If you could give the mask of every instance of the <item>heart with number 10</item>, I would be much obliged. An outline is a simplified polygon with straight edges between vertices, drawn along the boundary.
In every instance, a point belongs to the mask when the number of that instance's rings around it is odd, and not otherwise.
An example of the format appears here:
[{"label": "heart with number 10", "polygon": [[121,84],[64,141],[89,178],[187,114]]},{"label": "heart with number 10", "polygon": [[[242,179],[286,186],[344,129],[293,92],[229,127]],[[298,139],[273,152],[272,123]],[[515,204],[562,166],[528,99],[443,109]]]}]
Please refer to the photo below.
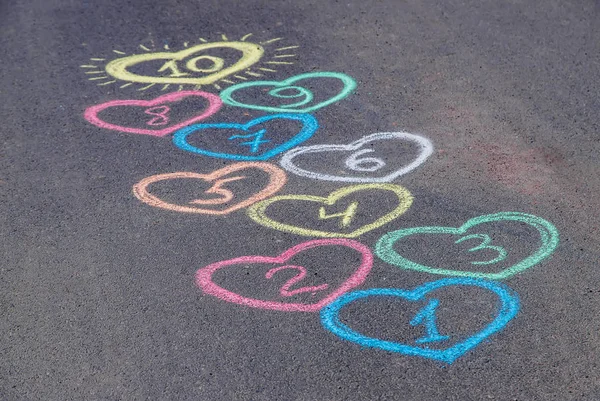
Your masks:
[{"label": "heart with number 10", "polygon": [[[314,72],[301,74],[294,76],[282,81],[256,81],[237,84],[230,87],[222,91],[220,95],[224,103],[231,106],[260,110],[273,113],[308,113],[324,107],[336,102],[346,97],[355,89],[357,85],[354,79],[346,74],[335,72]],[[276,107],[265,105],[247,104],[233,98],[234,93],[247,88],[261,86],[275,86],[267,93],[272,97],[288,99],[304,97],[304,99],[295,103],[284,105],[280,105]],[[322,102],[307,107],[301,108],[299,107],[309,104],[313,99],[313,93],[304,87],[295,84],[300,81],[315,78],[335,78],[340,80],[343,84],[342,90],[336,95]],[[280,94],[282,91],[296,90],[297,94]]]}]

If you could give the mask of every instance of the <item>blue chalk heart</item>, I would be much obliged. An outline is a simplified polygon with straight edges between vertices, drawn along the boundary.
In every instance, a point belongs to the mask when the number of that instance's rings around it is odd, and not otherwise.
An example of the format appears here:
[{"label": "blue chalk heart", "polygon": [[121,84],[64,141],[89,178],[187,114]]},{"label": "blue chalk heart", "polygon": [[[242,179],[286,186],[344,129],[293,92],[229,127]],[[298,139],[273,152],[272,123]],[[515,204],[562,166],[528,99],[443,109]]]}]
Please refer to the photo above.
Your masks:
[{"label": "blue chalk heart", "polygon": [[[288,150],[311,137],[318,128],[318,122],[312,115],[308,114],[277,114],[264,116],[250,121],[244,124],[230,123],[204,124],[195,124],[181,129],[174,133],[173,142],[177,147],[187,151],[208,156],[219,158],[243,161],[259,161],[266,160]],[[255,140],[242,143],[240,145],[248,145],[248,154],[236,154],[215,152],[190,145],[187,140],[188,136],[198,131],[210,129],[225,129],[230,130],[235,129],[243,131],[246,135],[234,135],[227,139],[237,138],[241,139],[254,137]],[[252,127],[274,119],[285,119],[303,122],[303,126],[299,132],[286,142],[277,144],[274,138],[268,139],[262,139],[267,129],[254,133],[247,134]],[[268,143],[273,141],[277,146],[264,147],[269,150],[253,155],[260,147],[262,143]]]},{"label": "blue chalk heart", "polygon": [[[409,290],[390,288],[378,288],[346,293],[321,310],[321,318],[322,324],[325,328],[341,338],[358,344],[365,347],[377,348],[388,351],[437,360],[450,364],[491,335],[503,329],[509,321],[515,317],[519,309],[519,299],[516,293],[504,285],[479,279],[463,278],[449,278],[427,283],[413,290]],[[355,331],[340,321],[339,312],[345,306],[355,301],[372,297],[398,297],[413,302],[421,301],[430,292],[449,286],[476,286],[494,292],[500,300],[500,307],[494,320],[479,332],[445,349],[432,349],[369,337]],[[425,342],[417,340],[417,344]]]}]

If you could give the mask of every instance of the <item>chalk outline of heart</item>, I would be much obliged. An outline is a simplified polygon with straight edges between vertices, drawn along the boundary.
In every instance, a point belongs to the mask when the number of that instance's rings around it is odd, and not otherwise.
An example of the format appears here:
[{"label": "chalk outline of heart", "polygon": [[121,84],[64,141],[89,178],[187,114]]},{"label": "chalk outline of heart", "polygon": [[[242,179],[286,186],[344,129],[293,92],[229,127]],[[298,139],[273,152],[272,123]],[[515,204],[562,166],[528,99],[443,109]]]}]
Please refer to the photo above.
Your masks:
[{"label": "chalk outline of heart", "polygon": [[[428,226],[403,229],[387,233],[378,240],[375,249],[376,255],[385,262],[405,269],[434,274],[464,277],[470,277],[495,280],[501,280],[523,271],[539,263],[553,253],[559,242],[559,233],[555,226],[546,220],[534,215],[517,212],[501,212],[497,213],[479,216],[466,221],[463,225],[457,228],[453,227]],[[435,268],[419,264],[403,257],[396,252],[393,248],[394,243],[401,239],[414,234],[439,234],[462,235],[472,227],[480,224],[500,221],[517,221],[533,226],[540,233],[542,245],[536,252],[516,264],[496,273],[487,273]]]},{"label": "chalk outline of heart", "polygon": [[[282,188],[285,184],[287,179],[285,172],[273,164],[262,162],[239,162],[225,167],[206,174],[190,172],[179,172],[160,174],[151,176],[145,178],[133,186],[133,194],[141,201],[155,207],[178,212],[217,215],[225,215],[237,210],[244,208],[272,195]],[[221,177],[226,176],[232,173],[255,168],[267,173],[269,177],[269,181],[265,187],[245,200],[223,210],[206,209],[194,207],[173,204],[166,202],[150,193],[147,188],[151,184],[165,180],[176,179],[200,179],[210,183]]]},{"label": "chalk outline of heart", "polygon": [[[182,50],[175,52],[159,52],[139,54],[118,58],[110,62],[106,65],[105,70],[109,75],[121,80],[140,83],[205,85],[210,84],[249,67],[258,62],[264,53],[264,48],[257,44],[249,42],[215,42],[201,44]],[[143,62],[158,60],[182,60],[189,56],[201,51],[218,47],[224,47],[236,49],[242,52],[242,57],[233,65],[210,75],[200,78],[188,78],[158,77],[139,75],[128,71],[127,68]],[[256,49],[247,50],[251,47],[255,47]]]},{"label": "chalk outline of heart", "polygon": [[[320,316],[323,327],[344,340],[356,343],[363,347],[376,348],[391,352],[437,360],[450,364],[493,334],[503,329],[518,313],[520,306],[519,298],[516,292],[506,286],[499,283],[470,278],[447,278],[427,283],[412,290],[389,288],[374,288],[346,293],[322,309]],[[422,348],[392,341],[388,341],[366,336],[353,330],[339,320],[339,311],[345,306],[357,300],[374,296],[399,297],[414,302],[424,298],[426,294],[444,287],[462,285],[480,287],[494,292],[499,298],[501,302],[501,306],[495,319],[482,330],[462,341],[455,344],[451,347],[441,350]]]},{"label": "chalk outline of heart", "polygon": [[[378,182],[390,182],[398,177],[408,173],[422,164],[433,152],[433,146],[430,140],[421,136],[404,132],[383,132],[368,135],[361,138],[348,144],[323,144],[299,147],[290,150],[284,154],[280,161],[280,165],[287,171],[300,176],[320,180],[340,182],[355,182],[359,183]],[[293,161],[294,157],[305,154],[338,151],[344,152],[358,150],[365,144],[376,141],[385,140],[393,140],[395,139],[416,142],[419,146],[419,154],[415,160],[392,173],[382,177],[360,177],[338,176],[318,173],[302,169],[295,165]]]},{"label": "chalk outline of heart", "polygon": [[[336,72],[314,72],[310,73],[305,73],[294,76],[282,81],[256,81],[240,83],[229,87],[222,91],[220,95],[224,103],[232,106],[260,110],[268,112],[299,113],[308,113],[329,105],[343,99],[352,93],[357,85],[355,80],[348,75]],[[247,104],[239,102],[233,99],[232,93],[238,90],[253,86],[269,86],[282,87],[289,86],[295,82],[301,80],[311,78],[335,78],[339,79],[344,83],[344,87],[339,94],[330,99],[307,108],[301,109],[289,109],[278,107],[273,107]]]},{"label": "chalk outline of heart", "polygon": [[[198,270],[195,276],[196,285],[205,293],[226,301],[255,308],[275,310],[290,312],[316,312],[343,294],[363,283],[371,270],[374,257],[368,247],[357,241],[346,239],[319,239],[301,243],[288,249],[276,257],[260,256],[245,256],[214,263]],[[348,279],[343,282],[341,286],[317,303],[310,304],[288,303],[273,301],[266,301],[245,297],[227,290],[212,281],[212,275],[218,270],[233,265],[263,263],[272,263],[283,264],[300,252],[322,246],[344,246],[359,252],[362,256],[361,263]]]},{"label": "chalk outline of heart", "polygon": [[[315,117],[309,114],[288,114],[280,114],[266,115],[256,119],[251,120],[245,124],[231,123],[197,124],[185,127],[175,132],[173,139],[173,143],[182,150],[211,157],[242,161],[263,161],[275,156],[309,139],[317,130],[319,126]],[[194,147],[187,142],[187,136],[199,130],[210,129],[238,129],[248,132],[250,127],[254,126],[273,119],[289,119],[302,122],[303,126],[299,133],[295,135],[289,140],[266,152],[259,156],[247,156],[225,153],[214,152]]]},{"label": "chalk outline of heart", "polygon": [[[148,135],[160,137],[167,135],[190,124],[207,118],[214,114],[221,108],[222,104],[220,97],[211,93],[199,91],[180,91],[166,94],[158,97],[149,101],[128,99],[124,100],[116,100],[92,106],[86,109],[84,113],[84,118],[92,124],[105,129],[116,130],[122,132]],[[201,115],[193,117],[176,125],[159,130],[125,127],[109,123],[104,121],[98,117],[99,112],[112,107],[127,106],[152,106],[161,105],[167,103],[173,103],[181,98],[189,97],[191,96],[201,97],[209,100],[209,105]]]},{"label": "chalk outline of heart", "polygon": [[[246,210],[249,217],[259,224],[277,230],[303,236],[315,236],[327,238],[355,238],[367,232],[380,227],[390,222],[406,212],[412,204],[413,198],[410,192],[404,187],[394,184],[372,183],[368,184],[360,184],[343,187],[330,193],[327,197],[323,197],[311,195],[284,195],[276,196],[266,199],[251,206]],[[273,220],[266,215],[266,209],[275,202],[292,200],[293,201],[302,201],[317,202],[329,206],[333,205],[340,199],[354,192],[370,189],[383,190],[394,192],[398,198],[399,204],[395,209],[371,223],[347,234],[334,232],[329,232],[304,228],[290,225]]]}]

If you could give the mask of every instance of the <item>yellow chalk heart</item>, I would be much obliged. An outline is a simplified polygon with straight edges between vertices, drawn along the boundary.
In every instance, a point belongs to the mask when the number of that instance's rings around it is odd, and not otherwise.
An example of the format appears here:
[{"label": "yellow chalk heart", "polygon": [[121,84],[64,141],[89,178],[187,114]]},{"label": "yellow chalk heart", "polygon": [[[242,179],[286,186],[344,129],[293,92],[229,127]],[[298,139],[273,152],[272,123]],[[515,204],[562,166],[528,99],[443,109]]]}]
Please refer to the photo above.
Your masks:
[{"label": "yellow chalk heart", "polygon": [[[216,42],[197,45],[178,52],[161,52],[133,55],[113,60],[106,65],[105,69],[108,74],[120,80],[142,83],[171,84],[184,84],[203,85],[210,84],[249,67],[259,61],[264,52],[263,47],[255,43],[241,42]],[[185,63],[185,71],[180,69],[175,62],[184,60],[197,53],[213,48],[227,48],[242,51],[242,57],[230,67],[224,68],[224,59],[207,55],[202,55],[192,58]],[[157,72],[170,70],[172,75],[168,77],[140,75],[130,72],[128,68],[141,63],[155,60],[168,60]],[[197,63],[204,59],[212,63],[211,68],[200,68]],[[198,77],[186,77],[194,74],[209,73],[213,74]]]},{"label": "yellow chalk heart", "polygon": [[[248,208],[247,212],[248,216],[258,223],[264,226],[286,232],[299,235],[332,238],[353,238],[386,224],[403,214],[412,204],[413,198],[409,191],[402,186],[391,184],[374,183],[370,184],[362,184],[343,187],[333,192],[329,196],[324,197],[309,195],[285,195],[272,197],[258,203]],[[304,201],[315,202],[330,206],[335,204],[338,200],[356,192],[366,190],[381,190],[394,192],[398,199],[398,205],[389,213],[381,217],[369,224],[363,226],[356,230],[349,233],[330,232],[295,226],[276,221],[266,215],[266,209],[275,202],[284,201]],[[352,217],[348,214],[356,212],[351,206],[346,212],[336,215],[345,218]],[[325,216],[322,207],[319,211],[319,217],[322,219],[334,216],[335,215]],[[341,226],[345,226],[343,220]]]}]

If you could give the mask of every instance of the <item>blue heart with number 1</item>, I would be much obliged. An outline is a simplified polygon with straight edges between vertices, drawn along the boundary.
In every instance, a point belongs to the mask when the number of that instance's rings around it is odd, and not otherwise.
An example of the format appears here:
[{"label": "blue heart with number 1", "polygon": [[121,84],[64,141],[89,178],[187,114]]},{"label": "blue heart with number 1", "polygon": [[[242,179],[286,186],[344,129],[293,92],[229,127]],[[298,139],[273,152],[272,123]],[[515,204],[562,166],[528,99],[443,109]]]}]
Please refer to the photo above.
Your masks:
[{"label": "blue heart with number 1", "polygon": [[[501,330],[509,321],[515,317],[519,309],[519,300],[517,294],[504,285],[479,279],[463,278],[450,278],[427,283],[413,290],[409,290],[390,288],[377,288],[347,293],[325,307],[321,311],[321,318],[322,324],[325,328],[341,338],[358,344],[364,347],[377,348],[388,351],[437,360],[450,364],[491,335]],[[372,297],[397,297],[412,302],[416,302],[424,300],[428,294],[436,290],[450,286],[476,286],[493,292],[499,297],[500,305],[494,320],[480,331],[459,342],[452,341],[452,345],[445,349],[434,349],[417,345],[432,342],[445,341],[453,336],[442,336],[438,333],[435,321],[435,309],[439,300],[431,298],[429,304],[409,323],[414,326],[423,323],[427,330],[427,335],[415,341],[415,346],[366,336],[352,329],[341,321],[339,317],[340,310],[354,301],[361,300],[365,301]]]},{"label": "blue heart with number 1", "polygon": [[[250,121],[244,124],[231,123],[199,124],[190,125],[175,132],[173,139],[174,144],[183,150],[212,157],[242,161],[263,161],[286,151],[311,137],[318,128],[318,121],[311,114],[293,114],[289,113],[264,116]],[[187,141],[188,136],[200,131],[211,134],[211,140],[221,140],[210,131],[215,129],[240,130],[240,134],[228,136],[226,140],[239,145],[240,153],[221,153],[195,147]],[[269,133],[267,129],[253,130],[252,128],[265,122],[277,119],[298,121],[302,123],[302,127],[299,132],[286,142],[278,143],[277,133]]]}]

